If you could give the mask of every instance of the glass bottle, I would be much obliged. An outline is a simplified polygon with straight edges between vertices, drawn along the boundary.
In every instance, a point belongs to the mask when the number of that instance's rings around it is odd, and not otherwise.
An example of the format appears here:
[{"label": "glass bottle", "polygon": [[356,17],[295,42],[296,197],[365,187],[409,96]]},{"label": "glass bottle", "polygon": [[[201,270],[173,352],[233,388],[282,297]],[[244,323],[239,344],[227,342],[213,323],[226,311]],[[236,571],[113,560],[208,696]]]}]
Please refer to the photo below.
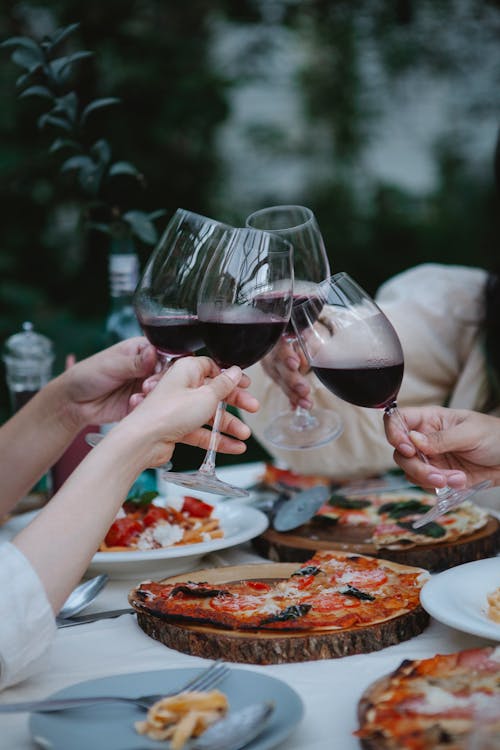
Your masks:
[{"label": "glass bottle", "polygon": [[[139,260],[132,237],[112,238],[109,257],[110,309],[105,325],[107,346],[109,346],[125,339],[142,335],[142,331],[138,322],[133,304],[133,297],[139,278]],[[148,491],[156,490],[155,471],[146,469],[138,478],[129,492],[129,497]],[[100,426],[100,433],[105,434],[113,427],[114,422]]]}]

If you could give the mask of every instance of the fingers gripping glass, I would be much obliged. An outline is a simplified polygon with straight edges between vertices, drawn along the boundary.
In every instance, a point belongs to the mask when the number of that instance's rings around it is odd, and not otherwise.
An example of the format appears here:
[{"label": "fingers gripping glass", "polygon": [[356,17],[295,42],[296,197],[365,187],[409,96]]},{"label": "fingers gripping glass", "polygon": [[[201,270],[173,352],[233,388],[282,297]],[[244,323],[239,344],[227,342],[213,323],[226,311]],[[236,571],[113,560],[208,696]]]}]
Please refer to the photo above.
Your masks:
[{"label": "fingers gripping glass", "polygon": [[[223,237],[206,270],[199,291],[197,313],[201,335],[210,355],[223,370],[235,364],[243,369],[255,363],[275,345],[289,321],[292,302],[293,282],[292,246],[282,239],[273,235],[248,229],[237,229],[228,237]],[[249,492],[220,481],[215,472],[215,458],[220,426],[225,410],[225,402],[220,402],[214,420],[209,448],[202,464],[196,473],[190,474],[168,472],[165,477],[167,481],[186,487],[228,496],[247,497]]]},{"label": "fingers gripping glass", "polygon": [[[402,382],[404,367],[403,351],[397,334],[387,317],[366,292],[345,273],[339,273],[318,285],[317,296],[292,309],[292,321],[299,341],[315,374],[330,391],[340,398],[357,406],[382,409],[389,417],[398,419],[400,425],[408,435],[408,428],[398,408],[396,399]],[[438,500],[435,506],[412,525],[418,528],[459,504],[484,487],[486,483],[481,483],[465,490],[454,490],[448,487],[435,490]],[[420,459],[429,464],[427,457],[419,452]]]},{"label": "fingers gripping glass", "polygon": [[[252,213],[246,220],[247,226],[272,233],[290,242],[293,246],[294,278],[293,308],[307,300],[314,291],[316,284],[327,278],[330,273],[328,260],[322,236],[314,214],[309,208],[295,205],[285,205],[266,208]],[[299,406],[277,415],[265,429],[264,436],[272,445],[284,449],[304,449],[318,447],[325,444],[338,437],[343,429],[340,417],[332,410],[307,409]],[[290,322],[283,334],[283,338],[295,348],[296,338],[294,328]]]}]

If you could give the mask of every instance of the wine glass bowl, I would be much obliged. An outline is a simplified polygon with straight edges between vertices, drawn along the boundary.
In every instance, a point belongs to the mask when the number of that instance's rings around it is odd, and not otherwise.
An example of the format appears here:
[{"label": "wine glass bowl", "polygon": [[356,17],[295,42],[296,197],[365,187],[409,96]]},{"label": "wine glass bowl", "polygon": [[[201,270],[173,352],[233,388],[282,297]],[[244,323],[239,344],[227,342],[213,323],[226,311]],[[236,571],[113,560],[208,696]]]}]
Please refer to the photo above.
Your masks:
[{"label": "wine glass bowl", "polygon": [[232,228],[214,220],[183,209],[177,209],[147,263],[134,296],[134,306],[138,320],[145,335],[156,349],[163,363],[167,364],[178,357],[192,354],[204,346],[197,315],[197,295],[200,284],[212,254],[223,238],[227,239],[232,232]]},{"label": "wine glass bowl", "polygon": [[[330,273],[329,264],[322,236],[314,214],[309,208],[298,205],[283,205],[269,207],[256,211],[247,217],[246,225],[262,231],[269,232],[289,241],[293,248],[294,274],[293,309],[297,308],[313,294],[317,284],[327,278]],[[342,431],[342,424],[338,415],[329,410],[309,410],[299,406],[276,416],[264,431],[264,436],[273,446],[284,449],[310,449],[326,444],[340,435]],[[286,341],[295,347],[296,341],[295,330],[290,321],[283,334]]]}]

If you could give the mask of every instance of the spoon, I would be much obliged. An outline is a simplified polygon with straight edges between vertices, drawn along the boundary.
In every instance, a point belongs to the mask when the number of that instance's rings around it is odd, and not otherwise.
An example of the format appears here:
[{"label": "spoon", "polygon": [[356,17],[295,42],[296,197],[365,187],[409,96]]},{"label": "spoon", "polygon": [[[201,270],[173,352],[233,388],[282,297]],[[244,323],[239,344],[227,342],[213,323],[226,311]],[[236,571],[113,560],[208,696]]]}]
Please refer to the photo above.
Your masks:
[{"label": "spoon", "polygon": [[226,718],[217,722],[210,727],[189,746],[189,750],[239,750],[243,748],[262,732],[274,711],[274,703],[269,701],[249,705],[249,706],[237,711],[230,712]]},{"label": "spoon", "polygon": [[109,579],[108,574],[101,574],[78,585],[71,593],[62,607],[58,615],[58,619],[66,619],[78,613],[94,600],[97,595],[103,588]]}]

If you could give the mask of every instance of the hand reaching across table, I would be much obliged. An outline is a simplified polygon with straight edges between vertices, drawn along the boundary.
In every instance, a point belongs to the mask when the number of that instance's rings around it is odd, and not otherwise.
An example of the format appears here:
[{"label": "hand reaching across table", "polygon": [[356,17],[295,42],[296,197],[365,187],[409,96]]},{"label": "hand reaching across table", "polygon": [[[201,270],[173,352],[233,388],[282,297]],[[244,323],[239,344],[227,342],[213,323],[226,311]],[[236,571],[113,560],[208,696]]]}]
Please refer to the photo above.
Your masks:
[{"label": "hand reaching across table", "polygon": [[[384,421],[387,440],[395,448],[394,460],[405,473],[409,480],[425,488],[450,486],[459,489],[487,479],[495,485],[500,485],[500,418],[472,411],[453,409],[437,406],[422,407],[402,408],[401,413],[408,426],[410,441],[396,421],[386,417]],[[426,464],[418,458],[417,449],[429,458],[431,464]]]}]

